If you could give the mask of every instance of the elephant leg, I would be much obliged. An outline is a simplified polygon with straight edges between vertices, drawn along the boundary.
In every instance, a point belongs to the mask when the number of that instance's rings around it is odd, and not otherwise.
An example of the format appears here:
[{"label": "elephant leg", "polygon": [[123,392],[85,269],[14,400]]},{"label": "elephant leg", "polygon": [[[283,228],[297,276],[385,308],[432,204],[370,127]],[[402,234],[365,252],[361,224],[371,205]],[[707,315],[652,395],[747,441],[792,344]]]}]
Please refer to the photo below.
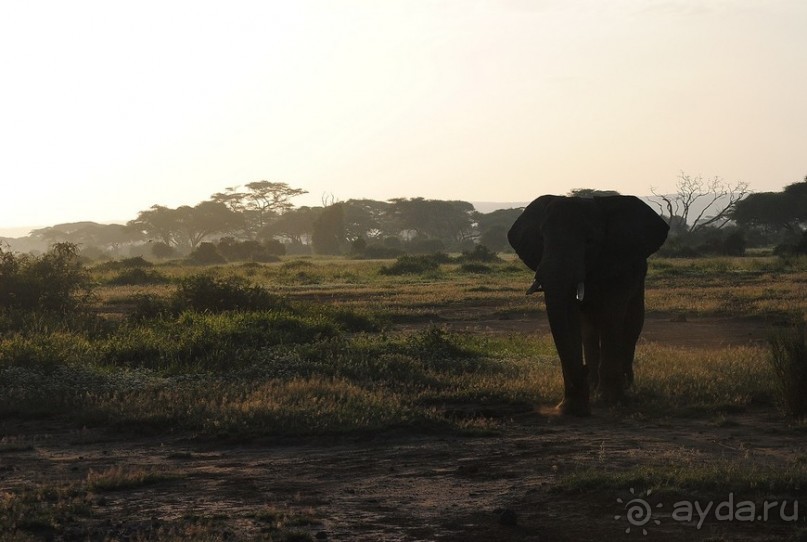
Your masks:
[{"label": "elephant leg", "polygon": [[625,318],[627,310],[625,303],[613,303],[609,309],[607,319],[604,314],[601,324],[601,352],[598,395],[605,403],[610,404],[619,402],[624,398],[625,382],[625,367],[626,351],[624,338],[625,334]]},{"label": "elephant leg", "polygon": [[633,365],[636,344],[643,328],[645,311],[644,298],[644,280],[636,294],[630,301],[628,305],[625,319],[624,338],[623,370],[627,386],[632,385],[634,380]]},{"label": "elephant leg", "polygon": [[596,390],[599,384],[600,360],[600,342],[599,323],[590,315],[584,315],[582,321],[582,331],[584,355],[585,362],[588,372],[589,387],[592,392]]}]

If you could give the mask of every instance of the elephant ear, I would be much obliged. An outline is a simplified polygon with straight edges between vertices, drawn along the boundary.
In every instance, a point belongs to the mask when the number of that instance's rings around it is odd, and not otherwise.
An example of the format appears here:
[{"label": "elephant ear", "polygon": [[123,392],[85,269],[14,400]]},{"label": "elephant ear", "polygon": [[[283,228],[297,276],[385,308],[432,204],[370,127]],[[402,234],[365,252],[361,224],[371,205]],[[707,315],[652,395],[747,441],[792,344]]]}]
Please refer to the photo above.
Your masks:
[{"label": "elephant ear", "polygon": [[543,249],[543,238],[541,227],[546,217],[548,206],[559,197],[546,195],[538,198],[528,205],[514,223],[508,232],[508,241],[519,257],[531,270],[536,271],[541,260]]},{"label": "elephant ear", "polygon": [[640,259],[645,260],[662,246],[668,234],[669,226],[652,208],[635,196],[613,196],[609,197],[596,198],[597,203],[604,212],[605,216],[605,247],[606,253],[616,260],[626,261]]}]

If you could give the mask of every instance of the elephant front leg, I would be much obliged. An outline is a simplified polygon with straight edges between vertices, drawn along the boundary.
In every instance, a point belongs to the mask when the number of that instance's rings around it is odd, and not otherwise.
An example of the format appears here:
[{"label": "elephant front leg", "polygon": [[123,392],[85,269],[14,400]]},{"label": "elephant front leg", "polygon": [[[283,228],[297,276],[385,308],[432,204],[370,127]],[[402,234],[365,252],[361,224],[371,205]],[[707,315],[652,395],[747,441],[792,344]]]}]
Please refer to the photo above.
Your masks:
[{"label": "elephant front leg", "polygon": [[615,404],[623,401],[627,382],[626,377],[626,359],[627,351],[625,339],[624,313],[603,325],[601,331],[601,352],[598,393],[599,398],[606,404]]},{"label": "elephant front leg", "polygon": [[601,354],[600,349],[600,340],[599,323],[589,315],[584,315],[582,322],[582,333],[585,364],[588,372],[589,387],[592,393],[597,390],[599,383],[600,361]]},{"label": "elephant front leg", "polygon": [[622,364],[627,386],[631,386],[634,380],[633,365],[635,354],[635,348],[643,328],[645,312],[644,295],[644,282],[643,280],[636,294],[629,302],[625,319],[624,349]]}]

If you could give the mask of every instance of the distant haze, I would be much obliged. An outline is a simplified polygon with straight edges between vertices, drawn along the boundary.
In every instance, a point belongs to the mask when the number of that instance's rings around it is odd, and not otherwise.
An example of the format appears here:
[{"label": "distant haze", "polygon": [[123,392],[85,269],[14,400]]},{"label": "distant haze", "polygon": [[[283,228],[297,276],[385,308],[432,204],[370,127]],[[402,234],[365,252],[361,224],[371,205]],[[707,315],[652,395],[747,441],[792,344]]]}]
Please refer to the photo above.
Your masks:
[{"label": "distant haze", "polygon": [[545,193],[567,194],[573,188],[613,189],[629,195],[672,191],[679,172],[748,183],[756,191],[779,190],[807,175],[807,3],[802,0],[324,0],[203,2],[171,1],[44,0],[35,2],[4,2],[0,7],[0,228],[82,221],[129,220],[152,205],[193,205],[228,187],[265,179],[308,190],[294,205],[319,205],[323,199],[418,197],[449,200],[523,202]]}]

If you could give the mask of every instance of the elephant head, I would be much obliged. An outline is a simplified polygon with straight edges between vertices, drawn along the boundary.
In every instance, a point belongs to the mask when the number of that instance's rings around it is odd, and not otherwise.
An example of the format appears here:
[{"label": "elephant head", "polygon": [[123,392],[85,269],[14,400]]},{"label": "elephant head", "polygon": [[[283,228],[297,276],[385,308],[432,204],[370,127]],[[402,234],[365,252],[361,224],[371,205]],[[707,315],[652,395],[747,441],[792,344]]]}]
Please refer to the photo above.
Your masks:
[{"label": "elephant head", "polygon": [[[561,410],[584,413],[588,410],[588,387],[587,368],[583,362],[583,312],[606,312],[605,318],[623,319],[630,298],[641,288],[641,308],[643,320],[643,292],[646,259],[660,247],[666,239],[669,226],[649,206],[634,196],[618,196],[583,198],[545,195],[540,197],[527,206],[508,232],[508,240],[524,263],[535,272],[534,282],[527,292],[544,291],[547,313],[553,338],[562,364],[565,392]],[[635,338],[629,352],[631,363]]]}]

